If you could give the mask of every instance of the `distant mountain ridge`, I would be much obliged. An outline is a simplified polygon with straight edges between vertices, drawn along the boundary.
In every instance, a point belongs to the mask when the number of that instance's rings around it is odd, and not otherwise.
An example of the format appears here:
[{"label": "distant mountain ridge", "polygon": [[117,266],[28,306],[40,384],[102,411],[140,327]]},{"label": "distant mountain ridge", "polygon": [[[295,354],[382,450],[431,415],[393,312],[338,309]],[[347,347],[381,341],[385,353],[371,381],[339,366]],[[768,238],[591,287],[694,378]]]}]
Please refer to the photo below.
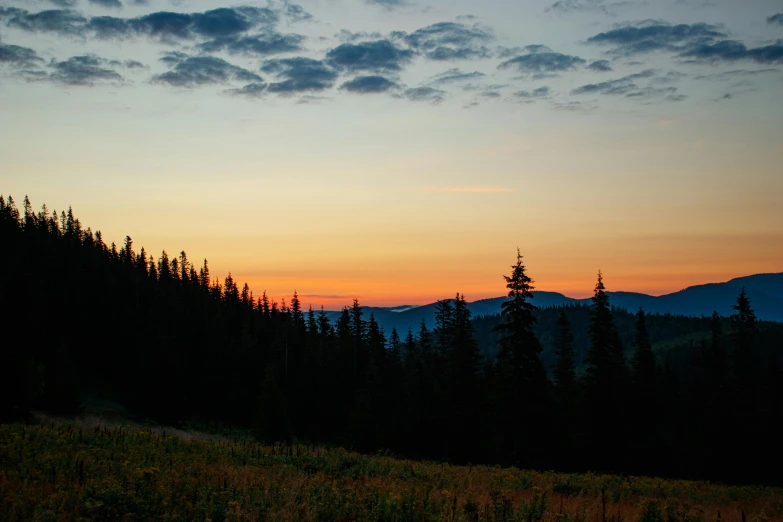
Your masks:
[{"label": "distant mountain ridge", "polygon": [[[783,322],[783,272],[745,276],[719,283],[711,283],[689,287],[673,293],[657,296],[631,292],[608,292],[612,306],[635,312],[641,306],[647,313],[693,316],[710,315],[716,310],[720,316],[729,316],[743,285],[759,320]],[[400,306],[383,308],[363,306],[366,320],[371,313],[388,334],[395,327],[402,338],[410,327],[416,333],[423,318],[430,329],[434,327],[436,302],[416,307]],[[576,299],[554,292],[539,291],[534,293],[533,303],[541,308],[574,304],[590,304],[590,298]],[[499,314],[504,297],[481,299],[467,304],[473,316]],[[340,311],[326,312],[331,320],[336,320]]]}]

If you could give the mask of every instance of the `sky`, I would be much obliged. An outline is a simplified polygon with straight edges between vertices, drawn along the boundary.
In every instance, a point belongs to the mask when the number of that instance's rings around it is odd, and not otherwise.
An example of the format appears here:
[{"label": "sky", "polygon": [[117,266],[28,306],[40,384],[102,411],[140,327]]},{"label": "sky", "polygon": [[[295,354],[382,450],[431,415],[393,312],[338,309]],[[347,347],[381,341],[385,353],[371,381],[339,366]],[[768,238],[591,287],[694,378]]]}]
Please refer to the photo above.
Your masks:
[{"label": "sky", "polygon": [[126,234],[151,253],[186,251],[191,260],[208,258],[212,274],[248,282],[253,291],[289,301],[295,289],[306,306],[338,308],[357,298],[364,305],[422,304],[463,293],[468,301],[505,294],[504,280],[519,248],[537,288],[577,297],[590,296],[600,269],[608,289],[663,294],[690,286],[783,268],[783,0],[554,0],[316,0],[286,1],[176,0],[0,0],[0,193],[60,211],[71,205],[81,222],[121,245]]}]

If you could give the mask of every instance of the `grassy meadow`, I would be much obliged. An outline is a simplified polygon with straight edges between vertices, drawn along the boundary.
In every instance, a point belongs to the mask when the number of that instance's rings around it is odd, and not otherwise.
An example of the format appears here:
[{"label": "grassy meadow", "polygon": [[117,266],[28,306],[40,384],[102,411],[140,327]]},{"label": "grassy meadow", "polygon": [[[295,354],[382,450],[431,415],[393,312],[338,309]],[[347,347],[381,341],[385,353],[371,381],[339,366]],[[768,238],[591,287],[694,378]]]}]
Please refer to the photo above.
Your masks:
[{"label": "grassy meadow", "polygon": [[762,522],[783,520],[783,489],[728,486],[698,482],[587,474],[567,474],[481,466],[451,466],[447,464],[403,460],[381,455],[366,456],[339,449],[299,446],[262,446],[250,440],[192,438],[151,429],[101,426],[89,428],[66,424],[44,423],[35,425],[13,424],[0,425],[0,521],[113,520],[252,521],[258,520],[343,521],[408,521],[641,522]]}]

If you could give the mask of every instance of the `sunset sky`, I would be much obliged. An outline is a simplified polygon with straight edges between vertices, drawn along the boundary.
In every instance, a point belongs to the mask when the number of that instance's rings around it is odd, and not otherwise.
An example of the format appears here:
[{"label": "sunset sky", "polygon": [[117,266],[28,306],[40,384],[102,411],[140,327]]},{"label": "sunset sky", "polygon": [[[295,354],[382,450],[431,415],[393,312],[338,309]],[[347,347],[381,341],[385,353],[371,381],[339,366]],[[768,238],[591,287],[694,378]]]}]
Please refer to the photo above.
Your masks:
[{"label": "sunset sky", "polygon": [[557,0],[305,0],[290,2],[199,0],[0,0],[0,193],[61,211],[71,205],[83,223],[120,245],[126,234],[152,254],[186,252],[192,261],[208,257],[213,276],[227,274],[281,300],[297,290],[305,303],[335,309],[357,297],[365,305],[422,304],[462,292],[469,301],[505,294],[503,278],[520,247],[537,288],[580,298],[591,294],[599,268],[609,289],[657,294],[754,273],[783,271],[783,0]]}]

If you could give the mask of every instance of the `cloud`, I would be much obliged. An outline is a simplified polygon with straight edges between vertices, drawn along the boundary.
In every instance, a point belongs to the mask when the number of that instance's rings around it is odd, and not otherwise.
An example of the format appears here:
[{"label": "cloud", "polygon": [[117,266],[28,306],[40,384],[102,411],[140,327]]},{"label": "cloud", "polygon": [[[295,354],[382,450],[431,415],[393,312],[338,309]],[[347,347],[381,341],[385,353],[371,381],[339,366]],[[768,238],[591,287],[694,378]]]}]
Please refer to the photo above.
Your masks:
[{"label": "cloud", "polygon": [[314,17],[302,7],[302,6],[288,2],[284,2],[283,15],[291,22],[300,22],[310,20]]},{"label": "cloud", "polygon": [[770,24],[774,24],[783,25],[783,13],[778,13],[776,14],[771,16],[767,18],[767,23]]},{"label": "cloud", "polygon": [[681,51],[696,45],[712,42],[717,39],[726,37],[725,33],[716,26],[704,23],[672,25],[664,22],[647,20],[640,22],[624,25],[588,38],[587,43],[612,46],[608,53],[617,56],[628,56],[659,51]]},{"label": "cloud", "polygon": [[[572,95],[595,94],[611,96],[621,96],[629,98],[647,99],[656,97],[665,99],[669,101],[680,101],[685,99],[685,95],[677,94],[677,88],[672,86],[664,87],[657,87],[654,85],[659,77],[656,76],[657,70],[649,69],[644,71],[613,80],[592,84],[586,84],[570,91]],[[643,87],[638,85],[637,80],[645,79],[649,80],[647,85]]]},{"label": "cloud", "polygon": [[77,4],[77,0],[49,0],[50,3],[59,7],[72,7]]},{"label": "cloud", "polygon": [[211,52],[226,51],[232,54],[237,54],[265,56],[301,50],[304,37],[297,34],[288,34],[284,35],[274,32],[269,32],[260,34],[247,36],[233,36],[217,38],[203,43],[198,46],[203,52]]},{"label": "cloud", "polygon": [[609,72],[613,70],[611,63],[607,60],[598,60],[592,62],[587,68],[593,71],[602,72]]},{"label": "cloud", "polygon": [[33,49],[28,48],[15,45],[0,43],[0,64],[10,64],[16,66],[31,66],[43,61]]},{"label": "cloud", "polygon": [[134,60],[128,60],[122,61],[116,60],[112,60],[108,62],[108,66],[115,67],[123,67],[129,69],[147,69],[148,67],[142,63],[138,61]]},{"label": "cloud", "polygon": [[486,85],[474,84],[471,83],[464,85],[462,89],[467,92],[474,91],[493,91],[501,89],[510,86],[507,84],[494,84]]},{"label": "cloud", "polygon": [[616,8],[632,5],[634,2],[628,1],[608,2],[605,0],[558,0],[549,7],[546,11],[556,11],[564,13],[587,11],[597,11],[609,15],[613,15]]},{"label": "cloud", "polygon": [[515,97],[526,99],[543,98],[549,96],[551,91],[549,87],[545,86],[537,88],[532,91],[526,91],[524,90],[513,93]]},{"label": "cloud", "polygon": [[432,77],[428,82],[433,85],[441,85],[445,84],[478,79],[486,76],[485,74],[478,71],[468,72],[463,72],[457,68],[452,68]]},{"label": "cloud", "polygon": [[484,194],[499,193],[511,193],[516,192],[516,189],[496,186],[442,186],[438,187],[426,187],[422,189],[429,192],[454,193],[480,193]]},{"label": "cloud", "polygon": [[82,37],[82,31],[87,20],[77,12],[69,9],[47,10],[32,14],[28,10],[11,7],[0,7],[0,20],[4,20],[6,25],[30,32],[50,32],[62,35]]},{"label": "cloud", "polygon": [[109,16],[99,16],[90,19],[85,28],[92,33],[99,39],[124,39],[132,34],[131,28],[125,19]]},{"label": "cloud", "polygon": [[714,43],[699,44],[682,52],[677,56],[692,62],[714,63],[722,61],[732,61],[747,60],[767,64],[783,62],[783,40],[778,40],[773,44],[762,47],[749,48],[741,42],[730,40],[724,40]]},{"label": "cloud", "polygon": [[491,56],[491,52],[483,45],[494,38],[489,30],[482,28],[477,24],[470,26],[461,23],[447,22],[440,22],[417,30],[412,33],[403,36],[404,41],[411,47],[424,54],[429,59],[442,61],[453,60],[485,58]]},{"label": "cloud", "polygon": [[775,73],[781,72],[779,69],[769,68],[764,69],[754,70],[732,70],[719,73],[704,75],[700,75],[693,78],[696,80],[723,81],[728,81],[747,78],[764,74]]},{"label": "cloud", "polygon": [[92,86],[97,82],[121,82],[123,79],[121,75],[115,71],[106,67],[110,63],[106,60],[94,55],[82,55],[73,57],[63,61],[52,60],[48,66],[53,72],[46,74],[37,74],[34,79],[40,81],[48,81],[77,86]]},{"label": "cloud", "polygon": [[[101,39],[125,38],[131,35],[145,35],[167,41],[179,39],[190,39],[198,37],[215,39],[237,37],[259,27],[269,30],[279,22],[281,14],[293,21],[307,19],[310,15],[296,4],[284,3],[281,8],[255,7],[246,6],[230,8],[220,8],[198,13],[184,13],[160,11],[134,18],[120,18],[104,16],[91,18],[89,21],[77,12],[69,9],[58,9],[31,13],[25,9],[0,7],[0,20],[4,20],[7,25],[33,32],[52,32],[65,35],[82,36],[85,31],[92,32]],[[120,0],[89,0],[107,7],[121,7]]]},{"label": "cloud", "polygon": [[234,9],[221,8],[200,14],[192,14],[160,11],[127,21],[131,28],[137,33],[160,38],[166,40],[174,38],[187,39],[192,38],[195,33],[210,37],[235,35],[249,30],[254,24],[248,18]]},{"label": "cloud", "polygon": [[270,9],[253,7],[241,7],[239,8],[220,8],[200,13],[192,14],[193,24],[193,30],[200,35],[208,37],[222,37],[231,36],[246,32],[259,25],[272,25],[278,21],[278,14]]},{"label": "cloud", "polygon": [[169,86],[192,88],[204,85],[227,83],[232,80],[254,82],[261,82],[262,78],[255,73],[229,63],[222,59],[216,57],[206,56],[193,57],[178,53],[169,53],[160,60],[174,68],[170,71],[153,76],[152,81],[156,83],[168,84]]},{"label": "cloud", "polygon": [[571,93],[575,95],[588,94],[617,95],[627,95],[640,91],[635,81],[639,79],[650,78],[655,77],[656,71],[651,68],[642,72],[626,76],[618,79],[592,84],[587,84],[572,90]]},{"label": "cloud", "polygon": [[110,9],[120,9],[124,6],[120,0],[88,0],[92,4],[99,5],[99,6]]},{"label": "cloud", "polygon": [[268,91],[284,94],[291,94],[306,91],[319,91],[331,88],[339,75],[323,61],[302,57],[268,60],[261,69],[266,72],[274,73],[282,81],[269,84]]},{"label": "cloud", "polygon": [[597,108],[597,105],[591,104],[587,104],[582,102],[576,101],[561,102],[559,101],[552,101],[551,104],[554,109],[560,111],[583,113],[589,112]]},{"label": "cloud", "polygon": [[240,88],[236,89],[231,89],[224,91],[225,93],[236,96],[241,96],[251,98],[257,98],[262,97],[268,85],[263,82],[254,82],[246,85]]},{"label": "cloud", "polygon": [[354,32],[343,29],[339,33],[335,34],[335,38],[342,42],[354,42],[360,40],[379,40],[384,39],[384,35],[377,31],[369,33],[364,31]]},{"label": "cloud", "polygon": [[400,71],[405,64],[410,62],[413,55],[412,51],[399,48],[388,40],[369,41],[356,44],[348,43],[342,44],[328,51],[326,57],[326,61],[335,68],[351,71]]},{"label": "cloud", "polygon": [[444,99],[446,92],[442,90],[430,87],[417,87],[408,89],[404,93],[404,97],[414,101],[429,101],[435,104],[439,103]]},{"label": "cloud", "polygon": [[[161,11],[130,19],[105,16],[92,18],[88,21],[73,11],[65,10],[46,11],[32,15],[23,10],[5,16],[9,25],[15,25],[27,30],[44,30],[68,34],[79,34],[83,29],[94,32],[97,37],[104,39],[118,38],[122,39],[132,35],[144,35],[167,41],[200,37],[219,39],[237,37],[257,27],[271,28],[279,21],[279,14],[270,8],[245,7],[220,8],[198,13],[182,13]],[[3,17],[2,7],[0,9],[0,17]]]},{"label": "cloud", "polygon": [[539,45],[531,45],[526,47],[527,54],[519,55],[501,63],[498,67],[500,69],[508,69],[513,68],[524,74],[531,74],[535,77],[545,77],[554,75],[557,73],[571,70],[587,62],[580,57],[558,53],[553,51],[547,47]]},{"label": "cloud", "polygon": [[360,76],[353,79],[342,84],[340,89],[356,93],[381,93],[386,92],[397,87],[397,83],[382,76],[372,75],[374,76]]},{"label": "cloud", "polygon": [[365,0],[366,4],[375,5],[385,8],[383,9],[391,10],[407,6],[412,4],[406,0]]}]

